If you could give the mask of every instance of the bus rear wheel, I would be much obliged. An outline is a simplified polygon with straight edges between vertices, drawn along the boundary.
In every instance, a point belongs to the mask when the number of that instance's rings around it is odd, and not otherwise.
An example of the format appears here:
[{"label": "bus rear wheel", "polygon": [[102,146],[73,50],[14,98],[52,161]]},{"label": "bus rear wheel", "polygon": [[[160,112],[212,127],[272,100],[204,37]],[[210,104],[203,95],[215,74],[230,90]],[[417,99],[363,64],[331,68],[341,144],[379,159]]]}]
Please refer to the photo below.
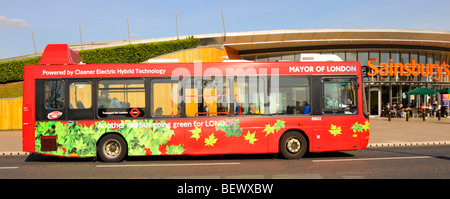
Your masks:
[{"label": "bus rear wheel", "polygon": [[280,148],[280,153],[287,159],[298,159],[304,156],[308,148],[308,143],[304,135],[296,131],[288,131],[282,135],[279,146]]},{"label": "bus rear wheel", "polygon": [[98,145],[97,150],[98,155],[102,161],[107,162],[118,162],[122,161],[127,153],[127,146],[125,141],[120,135],[114,134],[108,134],[103,137],[100,141]]}]

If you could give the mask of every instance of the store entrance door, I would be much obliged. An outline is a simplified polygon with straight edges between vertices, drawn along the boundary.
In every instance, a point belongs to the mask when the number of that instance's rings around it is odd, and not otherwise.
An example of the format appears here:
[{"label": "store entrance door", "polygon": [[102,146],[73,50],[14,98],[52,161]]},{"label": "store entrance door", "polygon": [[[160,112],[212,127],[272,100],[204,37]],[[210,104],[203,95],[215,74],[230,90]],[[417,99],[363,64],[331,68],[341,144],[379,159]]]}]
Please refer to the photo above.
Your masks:
[{"label": "store entrance door", "polygon": [[380,116],[381,112],[382,105],[381,100],[381,92],[379,88],[371,88],[370,91],[370,114],[373,115]]}]

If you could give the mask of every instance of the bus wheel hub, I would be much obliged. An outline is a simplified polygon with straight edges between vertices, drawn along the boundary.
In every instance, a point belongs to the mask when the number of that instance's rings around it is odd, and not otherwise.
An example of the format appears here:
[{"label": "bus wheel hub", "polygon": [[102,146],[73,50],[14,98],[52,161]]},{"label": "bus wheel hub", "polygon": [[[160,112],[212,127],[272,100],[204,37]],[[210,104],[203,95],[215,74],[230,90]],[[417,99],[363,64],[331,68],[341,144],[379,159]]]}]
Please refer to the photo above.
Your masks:
[{"label": "bus wheel hub", "polygon": [[293,138],[288,139],[287,144],[287,148],[289,152],[294,153],[298,152],[300,150],[301,146],[301,145],[300,141],[296,138],[293,137]]},{"label": "bus wheel hub", "polygon": [[105,150],[108,156],[117,156],[115,155],[119,154],[120,150],[119,145],[117,142],[111,141],[106,144]]}]

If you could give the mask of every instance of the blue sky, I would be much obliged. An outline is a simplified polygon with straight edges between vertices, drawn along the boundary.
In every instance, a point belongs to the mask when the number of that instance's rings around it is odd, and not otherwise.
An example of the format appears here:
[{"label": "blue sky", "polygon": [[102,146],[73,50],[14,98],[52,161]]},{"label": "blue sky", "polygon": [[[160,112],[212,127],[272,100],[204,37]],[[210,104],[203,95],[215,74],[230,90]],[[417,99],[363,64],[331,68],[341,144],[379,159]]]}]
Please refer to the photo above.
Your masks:
[{"label": "blue sky", "polygon": [[31,33],[33,29],[38,51],[44,49],[48,43],[75,43],[80,42],[80,36],[78,24],[80,21],[82,30],[84,42],[128,39],[127,26],[127,15],[130,21],[130,30],[133,39],[158,38],[163,37],[176,36],[175,11],[178,12],[179,35],[190,35],[212,33],[219,33],[223,32],[220,12],[223,8],[226,31],[233,32],[288,29],[364,28],[387,28],[410,29],[439,30],[450,31],[449,0],[343,0],[339,1],[331,0],[258,0],[254,1],[236,0],[221,1],[217,0],[170,1],[132,0],[111,0],[107,1],[91,0],[78,0],[74,1],[58,0],[0,0],[0,59],[34,53],[34,48]]}]

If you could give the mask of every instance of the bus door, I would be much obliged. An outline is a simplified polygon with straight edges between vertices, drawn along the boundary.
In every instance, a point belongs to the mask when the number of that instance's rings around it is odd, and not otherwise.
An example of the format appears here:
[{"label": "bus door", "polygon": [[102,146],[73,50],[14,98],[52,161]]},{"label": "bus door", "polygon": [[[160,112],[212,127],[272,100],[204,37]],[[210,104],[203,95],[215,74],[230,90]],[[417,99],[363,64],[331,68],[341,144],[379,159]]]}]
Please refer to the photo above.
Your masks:
[{"label": "bus door", "polygon": [[67,120],[67,97],[66,88],[67,82],[62,79],[37,79],[35,82],[35,95],[36,93],[35,102],[35,114],[36,126],[34,134],[36,141],[35,143],[37,152],[57,151],[57,131],[61,125],[56,121],[63,121]]},{"label": "bus door", "polygon": [[358,117],[357,80],[356,76],[334,77],[324,77],[321,81],[321,101],[319,105],[321,108],[322,112],[320,117],[312,117],[313,122],[316,124],[314,128],[315,136],[313,136],[317,139],[316,146],[312,149],[319,151],[342,150],[349,150],[357,148],[359,142],[358,135],[354,133],[352,127],[357,119]]}]

